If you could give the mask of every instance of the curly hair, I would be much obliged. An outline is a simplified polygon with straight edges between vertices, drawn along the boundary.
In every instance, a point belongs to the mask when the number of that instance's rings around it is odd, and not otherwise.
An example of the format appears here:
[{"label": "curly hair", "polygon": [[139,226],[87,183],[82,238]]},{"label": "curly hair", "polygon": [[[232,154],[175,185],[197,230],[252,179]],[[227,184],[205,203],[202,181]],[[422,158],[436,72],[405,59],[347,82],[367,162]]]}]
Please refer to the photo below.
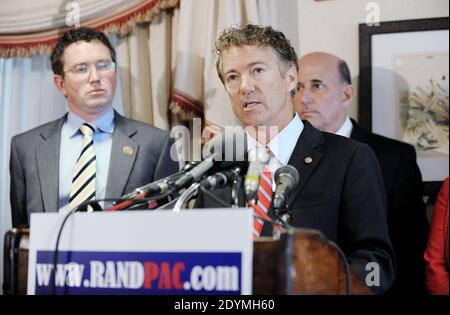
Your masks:
[{"label": "curly hair", "polygon": [[57,43],[52,52],[50,57],[53,73],[64,76],[63,67],[63,57],[64,51],[70,44],[82,41],[90,42],[91,41],[98,41],[102,43],[110,50],[112,61],[116,63],[116,56],[115,51],[113,47],[104,33],[97,30],[93,28],[83,27],[71,29],[66,32],[59,38]]},{"label": "curly hair", "polygon": [[224,30],[220,35],[215,44],[216,58],[216,67],[219,77],[223,83],[223,79],[221,71],[221,65],[224,52],[233,47],[238,47],[246,45],[262,47],[271,47],[286,67],[287,68],[293,65],[295,66],[298,73],[298,59],[295,50],[291,45],[289,41],[282,32],[275,30],[270,26],[264,27],[251,24],[243,24],[245,25],[233,26]]}]

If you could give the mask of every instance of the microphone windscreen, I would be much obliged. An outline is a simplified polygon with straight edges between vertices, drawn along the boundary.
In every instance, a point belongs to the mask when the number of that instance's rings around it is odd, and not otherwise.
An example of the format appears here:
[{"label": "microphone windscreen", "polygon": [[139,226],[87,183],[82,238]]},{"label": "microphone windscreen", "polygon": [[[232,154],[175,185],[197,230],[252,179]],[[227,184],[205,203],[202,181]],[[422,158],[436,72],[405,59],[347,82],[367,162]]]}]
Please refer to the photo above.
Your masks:
[{"label": "microphone windscreen", "polygon": [[181,170],[183,172],[187,172],[191,170],[197,165],[201,162],[199,161],[190,161],[186,163]]},{"label": "microphone windscreen", "polygon": [[290,176],[293,180],[293,186],[294,186],[298,185],[300,177],[298,172],[296,168],[290,165],[286,165],[277,169],[274,175],[275,181],[278,183],[280,176],[284,176],[286,175]]},{"label": "microphone windscreen", "polygon": [[239,167],[240,169],[240,174],[244,174],[247,172],[248,168],[248,163],[244,161],[223,161],[221,162],[216,162],[214,167],[212,170],[212,172],[219,172],[224,170],[228,170],[234,167]]}]

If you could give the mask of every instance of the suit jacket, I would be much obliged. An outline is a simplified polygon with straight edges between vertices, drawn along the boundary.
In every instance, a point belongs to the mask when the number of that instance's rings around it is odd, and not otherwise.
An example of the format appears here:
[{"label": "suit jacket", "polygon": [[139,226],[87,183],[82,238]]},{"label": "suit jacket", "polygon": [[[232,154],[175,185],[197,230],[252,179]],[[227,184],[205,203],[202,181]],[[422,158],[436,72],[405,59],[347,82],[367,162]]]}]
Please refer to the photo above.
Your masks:
[{"label": "suit jacket", "polygon": [[[289,207],[291,211],[293,220],[292,225],[296,227],[311,228],[319,230],[329,239],[338,244],[345,253],[351,267],[360,277],[364,281],[369,271],[365,270],[367,262],[378,262],[380,269],[380,287],[371,287],[375,293],[382,293],[390,286],[394,278],[394,263],[393,252],[389,238],[386,217],[386,197],[379,167],[375,154],[367,145],[339,136],[317,130],[308,121],[303,121],[304,128],[288,163],[296,168],[300,175],[300,181],[298,187],[294,189],[288,199]],[[198,198],[197,207],[222,207],[211,198],[201,193]],[[231,203],[230,188],[224,188],[214,194],[226,202]],[[265,224],[263,230],[263,235],[267,233],[269,225]],[[306,157],[313,158],[311,163],[304,162]]]},{"label": "suit jacket", "polygon": [[[12,212],[12,221],[13,227],[28,226],[31,213],[36,212],[56,212],[58,208],[58,193],[61,129],[67,115],[59,119],[40,126],[34,129],[13,137],[11,143],[10,171],[11,179],[10,197]],[[118,198],[124,194],[130,192],[135,188],[177,172],[179,167],[177,161],[173,161],[170,157],[170,151],[171,143],[169,133],[143,123],[129,119],[115,113],[115,127],[112,137],[112,146],[105,198]],[[131,155],[124,154],[123,149],[126,145],[134,149]]]},{"label": "suit jacket", "polygon": [[361,128],[356,122],[352,120],[353,127],[351,138],[369,145],[375,153],[380,165],[386,191],[388,206],[387,214],[389,231],[397,263],[396,280],[386,294],[425,294],[425,265],[423,254],[427,245],[429,226],[426,216],[426,209],[423,200],[423,187],[421,174],[416,161],[416,153],[414,147],[408,144],[372,133]]}]

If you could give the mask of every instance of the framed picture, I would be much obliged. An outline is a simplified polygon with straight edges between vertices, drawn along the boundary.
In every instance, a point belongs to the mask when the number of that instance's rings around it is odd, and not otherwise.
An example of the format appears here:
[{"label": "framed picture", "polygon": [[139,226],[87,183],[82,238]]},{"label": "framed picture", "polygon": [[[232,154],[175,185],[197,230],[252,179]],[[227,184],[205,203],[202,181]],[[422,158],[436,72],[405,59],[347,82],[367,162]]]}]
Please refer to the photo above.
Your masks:
[{"label": "framed picture", "polygon": [[359,122],[363,128],[382,135],[412,144],[416,149],[418,162],[427,191],[435,190],[449,173],[449,64],[449,17],[441,18],[383,22],[377,26],[359,25],[360,72],[359,87]]}]

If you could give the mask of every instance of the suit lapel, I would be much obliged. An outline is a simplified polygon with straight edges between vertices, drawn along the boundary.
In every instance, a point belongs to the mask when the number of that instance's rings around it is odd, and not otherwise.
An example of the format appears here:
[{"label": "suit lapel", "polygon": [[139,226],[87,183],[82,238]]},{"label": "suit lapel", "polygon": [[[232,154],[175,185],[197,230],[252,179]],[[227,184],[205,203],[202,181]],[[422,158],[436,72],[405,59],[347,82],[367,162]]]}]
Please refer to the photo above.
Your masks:
[{"label": "suit lapel", "polygon": [[315,168],[319,163],[323,155],[323,153],[315,149],[324,142],[321,132],[316,129],[307,121],[303,121],[304,125],[304,128],[297,142],[288,164],[294,166],[298,171],[300,176],[298,188],[294,191],[293,191],[288,199],[288,203],[290,206],[305,184]]},{"label": "suit lapel", "polygon": [[138,153],[139,145],[131,137],[138,132],[132,125],[127,123],[126,119],[116,112],[115,115],[115,128],[113,133],[110,163],[106,191],[106,198],[113,198],[122,196],[129,178]]},{"label": "suit lapel", "polygon": [[42,144],[37,146],[36,153],[36,157],[38,176],[40,183],[45,212],[56,212],[58,209],[58,198],[59,176],[59,160],[60,152],[61,130],[63,124],[67,116],[64,117],[48,125],[48,128],[41,132]]}]

